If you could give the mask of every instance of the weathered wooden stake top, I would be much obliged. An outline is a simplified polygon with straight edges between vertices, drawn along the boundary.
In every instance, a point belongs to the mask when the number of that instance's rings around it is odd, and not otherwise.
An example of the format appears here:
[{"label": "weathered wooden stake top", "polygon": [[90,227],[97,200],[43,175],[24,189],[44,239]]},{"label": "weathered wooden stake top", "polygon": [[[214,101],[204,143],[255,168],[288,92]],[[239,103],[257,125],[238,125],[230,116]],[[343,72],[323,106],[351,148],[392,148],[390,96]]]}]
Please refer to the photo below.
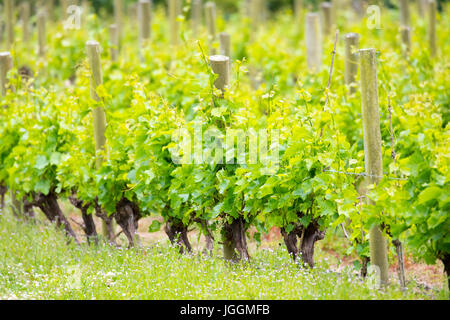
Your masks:
[{"label": "weathered wooden stake top", "polygon": [[[376,57],[376,49],[360,49],[359,56],[361,75],[361,99],[364,141],[365,161],[365,172],[367,176],[367,184],[378,184],[383,175],[382,156],[379,109],[378,96]],[[380,284],[383,285],[387,284],[389,279],[388,274],[387,243],[385,238],[379,226],[375,226],[370,231],[370,262],[376,267],[380,277]],[[366,202],[369,206],[372,202],[366,197]]]},{"label": "weathered wooden stake top", "polygon": [[22,28],[22,32],[23,42],[26,43],[28,42],[29,38],[29,27],[30,11],[31,13],[30,7],[30,3],[28,2],[23,2],[21,8],[21,12]]},{"label": "weathered wooden stake top", "polygon": [[229,57],[231,61],[231,38],[229,33],[223,32],[219,34],[220,46],[220,54]]},{"label": "weathered wooden stake top", "polygon": [[303,6],[303,0],[295,0],[294,3],[294,12],[296,21],[299,22],[301,21],[301,17]]},{"label": "weathered wooden stake top", "polygon": [[436,56],[437,52],[436,28],[436,1],[434,0],[428,0],[428,27],[429,47],[430,53],[432,57]]},{"label": "weathered wooden stake top", "polygon": [[410,15],[409,4],[409,0],[400,0],[399,6],[400,8],[400,18],[401,26],[405,26],[409,27],[410,25]]},{"label": "weathered wooden stake top", "polygon": [[229,57],[221,55],[214,55],[209,57],[210,66],[211,66],[213,72],[218,75],[218,77],[215,82],[214,84],[216,88],[222,91],[222,93],[223,93],[225,89],[229,84],[229,73],[230,75],[229,69],[230,61]]},{"label": "weathered wooden stake top", "polygon": [[82,0],[81,7],[81,22],[83,26],[86,26],[90,11],[90,6],[88,0]]},{"label": "weathered wooden stake top", "polygon": [[263,14],[264,10],[263,7],[264,5],[263,0],[250,0],[249,7],[250,19],[255,32],[259,27],[261,23],[263,20]]},{"label": "weathered wooden stake top", "polygon": [[111,47],[110,51],[111,59],[113,62],[117,62],[119,54],[119,33],[118,28],[116,24],[111,24],[109,29],[110,33],[110,41]]},{"label": "weathered wooden stake top", "polygon": [[202,23],[202,0],[192,0],[191,5],[191,19],[192,29],[194,37],[198,36],[199,29]]},{"label": "weathered wooden stake top", "polygon": [[54,16],[54,0],[46,0],[45,5],[46,9],[47,9],[48,18],[51,22],[53,20]]},{"label": "weathered wooden stake top", "polygon": [[68,17],[68,14],[69,0],[61,0],[61,10],[62,17],[65,21]]},{"label": "weathered wooden stake top", "polygon": [[405,48],[405,52],[404,52],[406,56],[409,55],[409,54],[411,50],[411,28],[407,26],[404,26],[400,28],[400,32],[402,43],[403,44]]},{"label": "weathered wooden stake top", "polygon": [[37,19],[38,39],[38,53],[40,57],[44,57],[46,53],[46,19],[47,15],[45,7],[44,9],[40,9],[37,15]]},{"label": "weathered wooden stake top", "polygon": [[331,24],[333,25],[337,25],[338,18],[339,14],[339,9],[343,9],[341,8],[344,6],[346,5],[340,0],[330,0],[331,4]]},{"label": "weathered wooden stake top", "polygon": [[424,18],[424,13],[426,10],[426,4],[427,0],[416,0],[416,4],[419,15],[422,18]]},{"label": "weathered wooden stake top", "polygon": [[322,42],[320,22],[320,18],[318,13],[308,13],[306,16],[306,29],[305,27],[306,37],[305,35],[307,54],[307,59],[308,69],[313,72],[317,72],[320,71],[322,59]]},{"label": "weathered wooden stake top", "polygon": [[[358,70],[358,60],[359,38],[359,34],[355,33],[349,33],[345,35],[345,72],[344,76],[346,85],[350,85],[355,83]],[[350,93],[354,93],[356,90],[355,86],[350,86]]]},{"label": "weathered wooden stake top", "polygon": [[139,0],[138,7],[139,34],[139,42],[141,50],[144,47],[146,42],[150,39],[151,35],[151,20],[152,2],[149,0]]},{"label": "weathered wooden stake top", "polygon": [[123,30],[123,10],[124,12],[123,0],[114,0],[114,16],[115,24],[117,27],[117,31],[118,33],[119,45],[122,38]]},{"label": "weathered wooden stake top", "polygon": [[8,51],[12,48],[14,41],[14,25],[15,21],[14,16],[14,0],[4,0],[4,9],[5,19],[6,27],[5,25],[6,37],[6,47]]},{"label": "weathered wooden stake top", "polygon": [[216,6],[214,2],[207,2],[205,5],[205,10],[206,22],[208,30],[209,35],[210,51],[210,52],[213,56],[216,52],[215,48],[213,48],[213,44],[216,40]]},{"label": "weathered wooden stake top", "polygon": [[332,32],[332,27],[333,23],[332,18],[332,4],[329,2],[322,2],[321,5],[322,19],[323,31],[324,35],[329,36]]},{"label": "weathered wooden stake top", "polygon": [[181,5],[180,0],[169,0],[168,5],[169,14],[170,32],[170,41],[171,45],[178,45],[179,41],[179,33],[180,25],[179,27],[178,17],[181,13]]},{"label": "weathered wooden stake top", "polygon": [[4,96],[6,95],[7,79],[7,74],[9,71],[13,66],[13,60],[11,55],[10,52],[0,52],[0,85],[1,95]]}]

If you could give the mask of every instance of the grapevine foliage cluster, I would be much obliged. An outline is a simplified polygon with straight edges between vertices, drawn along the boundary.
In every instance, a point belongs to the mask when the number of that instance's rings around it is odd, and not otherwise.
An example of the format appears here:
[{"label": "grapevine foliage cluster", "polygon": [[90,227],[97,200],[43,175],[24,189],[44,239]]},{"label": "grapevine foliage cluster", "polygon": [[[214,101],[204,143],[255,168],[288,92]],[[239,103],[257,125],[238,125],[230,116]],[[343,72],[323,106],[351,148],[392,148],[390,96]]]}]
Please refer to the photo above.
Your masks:
[{"label": "grapevine foliage cluster", "polygon": [[[382,30],[369,30],[361,23],[339,20],[340,31],[357,32],[361,35],[361,47],[375,47],[378,51],[378,74],[384,177],[378,185],[365,185],[366,195],[375,205],[366,206],[358,190],[364,183],[364,152],[361,115],[361,98],[358,88],[352,95],[344,82],[343,46],[338,43],[331,87],[327,87],[334,36],[324,37],[324,65],[318,73],[307,72],[303,24],[295,22],[291,14],[280,12],[258,31],[250,28],[247,20],[232,16],[228,22],[218,17],[218,28],[230,32],[232,40],[231,83],[223,95],[213,87],[215,76],[207,62],[207,31],[202,29],[199,35],[191,35],[188,23],[181,18],[181,44],[177,47],[169,46],[167,18],[161,7],[154,10],[152,41],[143,49],[138,48],[133,21],[126,23],[119,62],[111,62],[109,51],[111,47],[107,31],[99,17],[93,14],[88,17],[86,26],[78,30],[64,30],[61,24],[52,23],[46,58],[37,58],[31,49],[36,39],[27,43],[18,40],[12,51],[14,67],[8,74],[9,85],[0,110],[0,184],[15,192],[17,198],[33,203],[41,197],[52,195],[59,199],[74,197],[86,205],[88,214],[102,213],[118,219],[119,212],[128,205],[133,208],[135,221],[150,215],[162,216],[169,228],[181,234],[194,226],[207,235],[220,234],[226,238],[227,226],[241,222],[243,231],[256,230],[252,235],[256,240],[273,227],[280,227],[288,245],[291,236],[305,237],[311,231],[319,241],[325,231],[344,225],[354,249],[361,258],[369,257],[368,230],[376,224],[381,224],[387,237],[403,241],[427,262],[448,261],[450,252],[449,131],[448,57],[450,53],[450,27],[444,13],[438,24],[440,58],[432,58],[420,41],[426,38],[426,24],[421,20],[414,31],[413,48],[409,56],[404,56],[396,24],[397,14],[387,17]],[[173,150],[178,150],[172,136],[183,127],[191,136],[199,126],[204,133],[210,128],[250,130],[278,130],[279,138],[274,145],[268,136],[268,154],[275,149],[279,152],[279,165],[275,172],[267,173],[265,164],[195,163],[176,164],[173,160]],[[90,99],[90,72],[86,59],[85,42],[91,39],[99,40],[102,48],[103,84],[96,89],[101,102]],[[105,161],[100,168],[96,168],[91,110],[103,106],[107,119]],[[248,157],[251,144],[248,140],[242,154],[226,155],[231,158]],[[24,78],[19,71],[23,65],[34,71],[32,78]],[[150,227],[151,231],[160,230],[160,224],[157,219]],[[211,47],[218,49],[218,42],[212,42]],[[182,245],[189,250],[189,243],[181,241]],[[245,248],[238,253],[244,258]]]}]

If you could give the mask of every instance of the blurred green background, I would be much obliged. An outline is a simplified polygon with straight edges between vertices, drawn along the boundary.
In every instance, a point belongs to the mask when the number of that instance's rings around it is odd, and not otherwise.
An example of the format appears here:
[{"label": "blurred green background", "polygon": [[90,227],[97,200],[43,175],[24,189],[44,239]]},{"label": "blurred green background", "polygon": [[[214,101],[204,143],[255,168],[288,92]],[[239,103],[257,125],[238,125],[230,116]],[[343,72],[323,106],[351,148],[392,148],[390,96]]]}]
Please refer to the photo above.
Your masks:
[{"label": "blurred green background", "polygon": [[[230,13],[238,11],[242,3],[249,0],[203,0],[204,4],[208,1],[213,1],[226,12]],[[294,0],[266,0],[269,10],[274,11],[287,8],[293,8]],[[89,0],[92,4],[97,12],[101,11],[112,12],[113,10],[114,0]],[[398,6],[398,0],[346,0],[349,1],[364,1],[370,4],[382,4],[393,9]],[[318,5],[322,2],[326,2],[323,0],[303,0],[304,6],[309,6],[317,11]],[[139,0],[124,0],[125,6],[129,7],[137,2]],[[167,0],[153,0],[154,5],[163,5],[167,3]],[[39,3],[39,0],[16,0],[17,4],[27,1],[33,4]],[[437,0],[439,9],[442,10],[442,4],[448,2],[449,0]],[[61,0],[54,0],[57,5]],[[186,5],[191,0],[184,0]],[[81,2],[81,0],[72,0],[75,2]],[[3,4],[4,0],[0,0],[0,4]],[[411,2],[415,2],[417,0],[410,0]]]},{"label": "blurred green background", "polygon": [[[247,0],[219,0],[215,1],[217,5],[223,8],[228,12],[234,12],[239,10],[240,4]],[[276,11],[284,8],[293,6],[294,0],[266,0],[268,7],[271,11]],[[91,0],[98,11],[98,8],[104,8],[108,10],[112,10],[113,0]],[[398,0],[371,0],[366,2],[370,4],[380,4],[384,3],[385,6],[392,7],[398,7]],[[314,8],[317,8],[319,3],[326,1],[321,0],[303,0],[304,5],[310,5]],[[153,4],[163,4],[167,2],[167,0],[153,0]],[[123,0],[129,5],[136,3],[136,0]],[[448,2],[449,0],[437,0],[440,7],[442,3]],[[204,4],[209,0],[203,0]],[[190,0],[184,0],[184,4],[185,3]],[[414,2],[417,0],[413,0],[410,2]]]}]

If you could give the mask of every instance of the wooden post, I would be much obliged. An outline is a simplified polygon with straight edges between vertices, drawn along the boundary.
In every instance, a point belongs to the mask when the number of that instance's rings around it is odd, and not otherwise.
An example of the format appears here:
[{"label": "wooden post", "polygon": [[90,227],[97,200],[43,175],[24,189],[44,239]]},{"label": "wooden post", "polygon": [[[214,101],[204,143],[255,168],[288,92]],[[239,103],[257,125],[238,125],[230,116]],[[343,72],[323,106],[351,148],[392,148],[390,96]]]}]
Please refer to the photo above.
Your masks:
[{"label": "wooden post", "polygon": [[[103,80],[102,76],[100,56],[100,46],[98,42],[94,41],[88,41],[86,44],[89,62],[91,73],[91,79],[90,83],[91,91],[91,98],[96,101],[101,101],[97,94],[96,90],[98,86],[103,84]],[[106,123],[106,119],[105,112],[103,107],[97,107],[93,111],[94,134],[96,153],[97,151],[97,159],[96,163],[98,168],[100,167],[104,159],[104,155],[99,153],[103,153],[106,141],[105,135]]]},{"label": "wooden post", "polygon": [[404,53],[407,57],[408,56],[411,50],[411,28],[407,26],[402,26],[400,29],[402,43],[404,46]]},{"label": "wooden post", "polygon": [[30,9],[30,3],[28,2],[24,2],[23,4],[22,2],[21,13],[22,27],[22,31],[23,43],[27,43],[29,39],[29,29]]},{"label": "wooden post", "polygon": [[[5,36],[4,37],[5,25],[4,16],[1,16],[0,14],[0,44],[3,43]],[[0,12],[4,12],[4,7],[1,3],[0,6]]]},{"label": "wooden post", "polygon": [[429,22],[428,29],[429,47],[430,53],[432,57],[436,56],[437,52],[437,48],[436,29],[436,1],[434,0],[428,0],[428,20]]},{"label": "wooden post", "polygon": [[[214,84],[215,87],[222,92],[221,97],[222,99],[224,96],[224,92],[225,88],[229,85],[229,72],[230,60],[227,56],[219,55],[209,56],[209,62],[212,69],[213,73],[219,75]],[[225,235],[223,243],[223,251],[225,260],[229,261],[235,259],[234,248],[231,242],[225,240],[228,238]],[[224,124],[222,120],[218,120],[216,124],[219,128],[223,128]],[[227,228],[224,226],[226,235]]]},{"label": "wooden post", "polygon": [[142,60],[142,50],[150,39],[151,35],[151,20],[152,2],[149,0],[139,0],[138,7],[139,34],[139,45],[141,53],[140,54]]},{"label": "wooden post", "polygon": [[[106,141],[105,133],[106,127],[106,117],[104,108],[100,106],[92,110],[93,120],[94,135],[96,154],[96,166],[98,170],[103,163],[106,151],[105,147]],[[100,55],[100,46],[98,42],[94,41],[88,41],[86,44],[87,52],[91,74],[90,86],[91,90],[91,98],[96,101],[101,101],[96,91],[97,87],[103,83]],[[109,236],[106,223],[103,220],[102,225],[102,232],[105,237]]]},{"label": "wooden post", "polygon": [[332,26],[337,26],[337,24],[339,13],[339,9],[344,5],[342,2],[342,0],[330,0],[331,4],[331,22]]},{"label": "wooden post", "polygon": [[205,14],[207,27],[209,36],[209,40],[210,50],[211,55],[215,55],[217,51],[213,47],[214,43],[216,40],[216,6],[214,2],[207,2],[205,5]]},{"label": "wooden post", "polygon": [[4,0],[5,21],[6,25],[6,46],[9,51],[12,48],[14,41],[14,0]]},{"label": "wooden post", "polygon": [[295,0],[294,3],[294,11],[295,19],[298,23],[299,22],[301,21],[301,17],[303,5],[303,0]]},{"label": "wooden post", "polygon": [[420,17],[423,18],[425,17],[425,13],[427,8],[427,0],[416,0],[417,7],[418,11]]},{"label": "wooden post", "polygon": [[351,3],[353,10],[356,19],[361,20],[364,16],[366,12],[366,3],[365,3],[362,1],[351,1]]},{"label": "wooden post", "polygon": [[44,9],[40,9],[37,15],[37,19],[38,39],[38,54],[41,58],[45,57],[46,51],[46,10]]},{"label": "wooden post", "polygon": [[116,62],[118,61],[119,51],[119,39],[118,28],[116,24],[111,24],[109,29],[110,33],[110,45],[111,43],[110,53],[112,62]]},{"label": "wooden post", "polygon": [[252,27],[254,30],[252,31],[255,31],[259,28],[262,18],[262,0],[250,0],[250,16]]},{"label": "wooden post", "polygon": [[[383,175],[381,140],[378,98],[376,55],[376,49],[360,49],[359,56],[361,75],[361,97],[365,158],[365,172],[367,176],[367,182],[370,184],[378,184]],[[375,226],[370,231],[370,260],[373,265],[377,267],[380,278],[380,283],[383,285],[387,284],[389,280],[388,272],[387,243],[379,226]],[[367,205],[371,204],[371,200],[366,200]]]},{"label": "wooden post", "polygon": [[400,0],[399,4],[400,12],[400,18],[401,26],[410,26],[410,17],[409,4],[409,0]]},{"label": "wooden post", "polygon": [[66,21],[68,17],[68,12],[67,12],[69,5],[69,0],[61,0],[60,5],[61,3],[61,16],[64,21]]},{"label": "wooden post", "polygon": [[259,0],[260,2],[260,8],[261,12],[260,17],[260,24],[264,25],[264,24],[269,18],[269,12],[267,4],[267,0]]},{"label": "wooden post", "polygon": [[331,34],[332,30],[332,4],[329,2],[322,2],[321,4],[322,20],[323,32],[325,36],[327,36]]},{"label": "wooden post", "polygon": [[230,34],[226,33],[227,32],[223,32],[219,34],[220,44],[220,54],[226,56],[230,58],[230,62],[231,60],[231,41]]},{"label": "wooden post", "polygon": [[[359,34],[355,33],[348,33],[345,37],[345,72],[344,76],[346,85],[350,85],[355,83],[358,70],[358,60],[359,38]],[[357,89],[352,85],[349,90],[350,94],[354,93]]]},{"label": "wooden post", "polygon": [[10,52],[0,52],[0,83],[1,95],[2,97],[6,95],[7,89],[7,74],[9,71],[13,66],[13,60],[11,55]]},{"label": "wooden post", "polygon": [[229,69],[230,61],[229,57],[221,55],[214,55],[209,57],[210,66],[211,66],[213,72],[218,75],[218,77],[215,82],[214,84],[216,88],[222,91],[222,93],[223,93],[225,89],[229,84],[229,73],[230,75]]},{"label": "wooden post", "polygon": [[192,0],[191,7],[191,20],[194,37],[198,35],[198,31],[200,26],[202,23],[202,0]]},{"label": "wooden post", "polygon": [[82,0],[82,4],[81,9],[82,7],[81,14],[82,25],[86,25],[88,19],[87,19],[89,15],[90,8],[89,3],[87,0]]},{"label": "wooden post", "polygon": [[54,15],[54,0],[46,0],[46,6],[48,18],[53,21]]},{"label": "wooden post", "polygon": [[170,34],[170,41],[171,45],[178,45],[179,41],[179,22],[177,21],[178,17],[181,13],[181,9],[180,0],[169,0],[169,12]]},{"label": "wooden post", "polygon": [[137,3],[132,3],[128,8],[128,14],[130,18],[131,21],[136,21],[138,16],[138,12],[137,14],[138,8],[138,3],[136,2]]},{"label": "wooden post", "polygon": [[308,13],[306,16],[306,26],[305,30],[306,34],[305,39],[306,39],[307,59],[308,69],[313,72],[317,72],[320,71],[322,60],[322,51],[320,23],[319,13]]},{"label": "wooden post", "polygon": [[251,16],[251,0],[243,0],[240,12],[242,15],[248,18],[252,17]]},{"label": "wooden post", "polygon": [[124,9],[123,4],[123,0],[114,0],[114,16],[115,24],[117,27],[117,31],[118,33],[119,45],[122,38],[123,32],[123,13]]}]

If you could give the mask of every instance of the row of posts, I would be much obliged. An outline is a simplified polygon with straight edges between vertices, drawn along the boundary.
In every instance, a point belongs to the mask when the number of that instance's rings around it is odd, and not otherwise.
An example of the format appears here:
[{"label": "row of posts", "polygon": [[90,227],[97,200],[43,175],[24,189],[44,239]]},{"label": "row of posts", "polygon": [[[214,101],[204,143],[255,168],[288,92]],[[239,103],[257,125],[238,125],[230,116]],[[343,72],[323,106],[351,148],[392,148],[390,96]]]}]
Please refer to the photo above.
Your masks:
[{"label": "row of posts", "polygon": [[[333,28],[336,24],[336,11],[334,2],[323,2],[320,7],[322,13],[312,12],[307,13],[305,17],[305,34],[307,58],[308,69],[316,73],[321,67],[323,37],[329,38],[332,34]],[[216,15],[216,4],[210,1],[203,5],[202,0],[192,0],[191,11],[192,31],[197,35],[202,19],[203,6],[209,38],[210,54],[217,54],[214,44],[217,40]],[[123,19],[124,5],[123,0],[114,0],[114,23],[109,26],[112,61],[117,61],[123,32]],[[142,49],[151,37],[152,9],[152,0],[138,0],[137,7],[139,44]],[[429,48],[431,56],[436,56],[437,52],[436,23],[436,0],[419,0],[419,4],[428,15],[428,30]],[[45,5],[41,4],[37,13],[38,47],[38,54],[42,57],[46,55],[46,20],[54,5],[54,1],[45,1]],[[400,35],[407,54],[411,51],[411,22],[408,0],[399,0],[400,16]],[[182,13],[181,0],[168,0],[168,4],[170,31],[170,42],[173,46],[178,44],[180,27],[179,17]],[[12,49],[14,41],[14,0],[4,0],[4,13],[6,40],[6,47],[8,51]],[[23,42],[28,42],[30,35],[29,25],[30,15],[30,2],[24,2],[21,6],[21,13]],[[264,6],[262,0],[249,0],[249,15],[254,24],[260,24]],[[219,36],[220,46],[220,53],[230,57],[230,35],[222,32]],[[300,20],[302,4],[302,0],[296,0],[293,5],[296,16]],[[62,1],[62,11],[66,12],[71,0]],[[356,41],[349,39],[350,43]],[[87,11],[87,5],[84,6]]]},{"label": "row of posts", "polygon": [[[365,153],[365,168],[370,183],[378,183],[383,175],[379,110],[378,99],[376,49],[359,49],[359,34],[351,33],[345,36],[345,83],[349,84],[355,83],[359,64],[360,70],[360,85]],[[216,88],[224,92],[230,82],[230,36],[223,32],[220,36],[221,48],[221,55],[215,55],[215,49],[211,48],[210,64],[214,73],[218,74],[215,84]],[[321,47],[319,19],[318,14],[309,12],[306,16],[306,39],[308,59],[308,65],[314,69],[320,66]],[[379,268],[381,283],[388,283],[387,243],[378,225],[370,231],[371,263]],[[104,108],[100,106],[93,110],[94,133],[95,145],[97,153],[97,168],[101,165],[107,155],[105,148],[106,142],[105,132],[106,128],[106,118]],[[91,98],[100,101],[95,89],[103,82],[100,59],[100,44],[95,41],[88,41],[86,45],[91,72]],[[151,19],[152,3],[148,0],[139,0],[138,5],[139,31],[139,41],[142,47],[151,37]],[[123,18],[121,12],[123,8],[123,0],[115,0],[115,24],[110,26],[111,38],[116,46],[111,54],[113,59],[117,59],[123,24]],[[171,41],[174,45],[178,41],[177,18],[181,13],[180,0],[169,0],[169,16],[172,33]],[[0,87],[2,96],[6,95],[6,74],[12,67],[12,58],[10,52],[1,52],[0,57]],[[216,38],[216,29],[215,25],[216,11],[215,4],[210,2],[205,5],[206,19],[211,42]],[[13,0],[5,0],[5,12],[7,19],[7,38],[10,46],[13,42],[12,24],[13,8]],[[38,14],[38,33],[44,35],[39,36],[39,54],[45,54],[45,14]],[[407,2],[401,0],[401,23],[405,26],[409,26],[409,14]],[[434,0],[429,1],[430,22],[433,21],[433,29],[435,33],[435,15],[436,5]],[[193,1],[193,16],[201,16],[201,1]],[[332,15],[329,6],[325,4],[326,16],[331,19]],[[29,6],[24,6],[23,17],[29,17]],[[356,90],[356,86],[350,86],[351,93]],[[193,28],[198,28],[198,24],[193,22]],[[433,40],[435,45],[436,40],[434,35]],[[432,50],[432,55],[437,52]]]}]

